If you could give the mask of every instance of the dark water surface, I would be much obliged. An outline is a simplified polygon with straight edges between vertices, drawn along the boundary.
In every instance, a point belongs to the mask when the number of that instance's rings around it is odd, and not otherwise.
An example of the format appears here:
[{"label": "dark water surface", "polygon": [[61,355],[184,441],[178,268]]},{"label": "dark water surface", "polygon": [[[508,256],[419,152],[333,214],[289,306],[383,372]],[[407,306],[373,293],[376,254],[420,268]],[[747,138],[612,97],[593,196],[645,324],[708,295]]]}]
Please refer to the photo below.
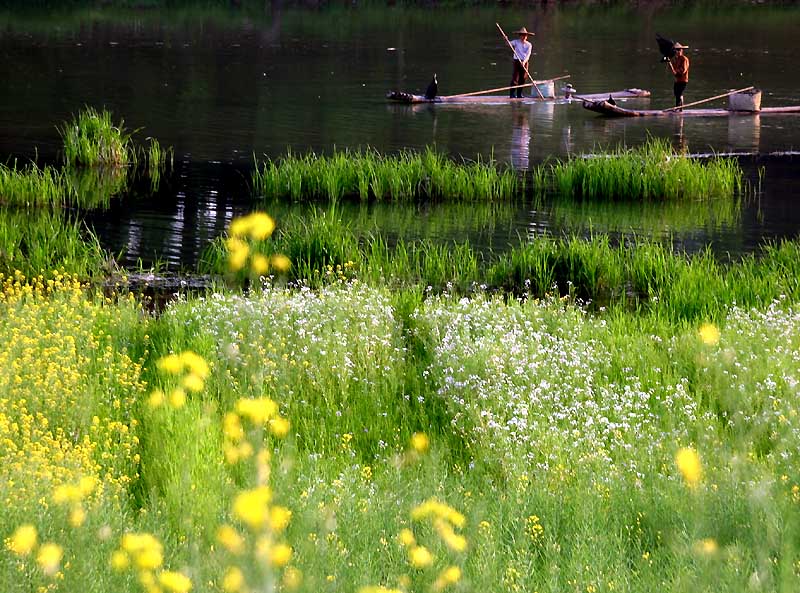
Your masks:
[{"label": "dark water surface", "polygon": [[[761,165],[766,171],[761,195],[737,212],[727,204],[651,205],[637,206],[560,203],[490,206],[426,205],[415,207],[344,205],[341,212],[356,224],[398,236],[470,241],[495,249],[543,232],[630,231],[649,236],[671,237],[690,249],[711,242],[718,251],[749,252],[766,238],[795,237],[800,226],[798,157],[763,155],[800,149],[800,115],[672,120],[605,120],[581,108],[579,104],[402,106],[382,100],[388,89],[422,91],[435,70],[443,95],[506,85],[510,75],[508,53],[493,24],[498,21],[509,31],[523,25],[535,31],[533,75],[544,78],[568,73],[579,92],[599,92],[634,87],[651,89],[653,98],[629,104],[662,108],[671,104],[671,79],[655,50],[655,31],[690,45],[691,79],[685,98],[690,101],[753,84],[764,90],[763,106],[800,105],[796,55],[800,8],[660,9],[551,8],[530,10],[491,8],[435,9],[378,7],[369,8],[281,9],[275,5],[266,11],[219,10],[125,11],[102,9],[57,13],[0,11],[0,156],[56,161],[61,143],[56,127],[86,104],[111,109],[141,139],[150,134],[176,150],[175,168],[154,195],[143,184],[87,218],[110,249],[125,252],[124,263],[158,260],[191,266],[205,242],[223,231],[231,216],[254,207],[247,184],[254,155],[280,156],[286,149],[328,151],[334,148],[371,146],[386,152],[433,145],[453,155],[490,157],[523,169],[552,156],[593,151],[599,146],[640,143],[650,136],[665,137],[693,152],[731,152],[751,154],[741,161],[753,181]],[[271,208],[278,217],[293,208]]]}]

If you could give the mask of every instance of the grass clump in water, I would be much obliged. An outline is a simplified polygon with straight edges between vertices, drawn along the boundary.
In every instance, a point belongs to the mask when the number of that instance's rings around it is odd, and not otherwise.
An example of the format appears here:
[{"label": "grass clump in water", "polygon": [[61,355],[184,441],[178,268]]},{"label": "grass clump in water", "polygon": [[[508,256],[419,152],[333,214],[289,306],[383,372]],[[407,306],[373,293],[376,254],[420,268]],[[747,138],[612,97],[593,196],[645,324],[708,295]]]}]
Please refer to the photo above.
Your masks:
[{"label": "grass clump in water", "polygon": [[676,152],[666,140],[650,138],[644,145],[634,148],[619,147],[614,150],[593,155],[576,157],[542,166],[534,173],[534,178],[540,191],[551,189],[562,196],[588,200],[649,200],[704,199],[730,196],[743,189],[743,172],[734,158],[714,158],[704,161]]},{"label": "grass clump in water", "polygon": [[405,201],[421,197],[437,199],[472,200],[512,199],[523,186],[513,171],[500,171],[493,161],[456,162],[430,148],[422,152],[404,151],[394,156],[382,155],[375,150],[355,151],[335,151],[330,157],[311,153],[302,156],[291,153],[277,160],[268,160],[256,168],[252,178],[254,189],[264,198],[297,200],[319,198],[333,200],[356,196],[362,200],[374,199],[378,200]]},{"label": "grass clump in water", "polygon": [[68,165],[89,166],[95,166],[100,165],[121,167],[126,166],[134,159],[134,155],[130,149],[131,140],[123,125],[122,121],[116,126],[112,120],[111,112],[104,110],[98,111],[91,107],[87,107],[60,129],[64,142],[64,150],[65,160]]}]

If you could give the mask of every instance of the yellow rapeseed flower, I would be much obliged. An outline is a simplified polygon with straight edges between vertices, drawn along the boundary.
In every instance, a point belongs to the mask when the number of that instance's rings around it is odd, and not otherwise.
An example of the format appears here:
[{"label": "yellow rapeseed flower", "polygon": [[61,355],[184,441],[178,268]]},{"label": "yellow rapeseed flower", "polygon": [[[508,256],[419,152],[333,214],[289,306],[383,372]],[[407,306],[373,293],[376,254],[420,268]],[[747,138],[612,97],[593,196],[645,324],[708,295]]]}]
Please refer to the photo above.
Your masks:
[{"label": "yellow rapeseed flower", "polygon": [[244,540],[240,534],[232,527],[228,525],[221,525],[217,531],[217,541],[228,551],[235,554],[239,554],[243,552],[244,548]]},{"label": "yellow rapeseed flower", "polygon": [[281,254],[277,254],[272,256],[271,260],[271,264],[273,268],[279,272],[284,273],[288,271],[291,267],[291,263],[290,259],[286,256]]},{"label": "yellow rapeseed flower", "polygon": [[706,323],[699,328],[699,335],[702,342],[707,345],[711,346],[715,346],[719,343],[720,337],[720,331],[714,324]]},{"label": "yellow rapeseed flower", "polygon": [[382,586],[365,586],[358,589],[358,593],[404,593],[403,590],[394,588],[389,588]]},{"label": "yellow rapeseed flower", "polygon": [[128,568],[130,564],[130,560],[128,554],[121,550],[117,550],[112,553],[110,563],[113,569],[118,572],[121,572]]},{"label": "yellow rapeseed flower", "polygon": [[227,569],[222,582],[222,588],[225,593],[237,593],[242,590],[245,582],[245,578],[243,572],[238,567],[232,566]]},{"label": "yellow rapeseed flower", "polygon": [[86,516],[86,512],[82,506],[77,506],[71,510],[68,519],[70,525],[75,528],[80,527],[85,522]]},{"label": "yellow rapeseed flower", "polygon": [[461,569],[457,566],[451,565],[444,569],[439,575],[433,585],[434,591],[439,591],[447,587],[456,584],[461,579],[462,573]]},{"label": "yellow rapeseed flower", "polygon": [[426,453],[428,450],[430,445],[430,441],[427,435],[419,432],[415,432],[411,438],[411,446],[417,453],[422,454]]},{"label": "yellow rapeseed flower", "polygon": [[279,438],[284,438],[288,433],[290,428],[290,424],[288,420],[282,417],[277,417],[269,420],[269,429],[271,433],[275,436]]},{"label": "yellow rapeseed flower", "polygon": [[700,482],[702,475],[702,466],[697,452],[691,448],[683,447],[677,453],[675,459],[676,464],[686,483],[691,487],[696,487]]},{"label": "yellow rapeseed flower", "polygon": [[427,548],[423,546],[415,546],[409,550],[409,563],[415,568],[424,568],[430,566],[433,561],[433,556]]},{"label": "yellow rapeseed flower", "polygon": [[243,491],[236,496],[233,506],[233,514],[238,519],[254,530],[261,528],[266,522],[269,516],[269,506],[272,496],[271,490],[266,486],[261,486],[256,488]]},{"label": "yellow rapeseed flower", "polygon": [[459,552],[463,552],[467,546],[467,541],[465,537],[455,533],[451,525],[443,519],[438,519],[434,522],[434,526],[441,538],[450,549]]},{"label": "yellow rapeseed flower", "polygon": [[290,510],[283,506],[275,505],[270,509],[269,516],[269,522],[271,530],[276,533],[280,533],[284,531],[288,525],[291,519],[292,513]]},{"label": "yellow rapeseed flower", "polygon": [[7,544],[8,549],[19,556],[28,556],[33,550],[37,543],[38,537],[36,528],[28,523],[20,526],[15,530]]},{"label": "yellow rapeseed flower", "polygon": [[160,358],[157,362],[158,369],[169,374],[180,374],[183,370],[183,364],[180,357],[175,354],[170,354]]},{"label": "yellow rapeseed flower", "polygon": [[251,263],[251,269],[253,273],[260,276],[265,275],[269,270],[269,261],[263,254],[257,254],[253,256]]},{"label": "yellow rapeseed flower", "polygon": [[188,390],[194,393],[199,393],[204,389],[205,385],[203,379],[198,375],[194,373],[190,373],[184,377],[182,381],[182,385]]},{"label": "yellow rapeseed flower", "polygon": [[153,409],[160,407],[165,402],[165,396],[164,392],[160,389],[154,389],[151,393],[148,399],[148,406]]},{"label": "yellow rapeseed flower", "polygon": [[36,559],[37,563],[46,575],[51,576],[58,572],[63,555],[63,551],[62,547],[54,543],[44,543],[39,549]]},{"label": "yellow rapeseed flower", "polygon": [[463,527],[466,521],[465,516],[448,505],[439,501],[435,498],[431,498],[414,508],[411,513],[412,520],[421,520],[433,517],[445,520],[458,527]]},{"label": "yellow rapeseed flower", "polygon": [[287,591],[294,591],[298,589],[302,582],[303,576],[301,571],[295,567],[290,566],[285,569],[282,580],[283,589]]},{"label": "yellow rapeseed flower", "polygon": [[186,392],[181,388],[175,388],[170,392],[169,401],[171,406],[176,409],[180,409],[185,405],[186,401]]},{"label": "yellow rapeseed flower", "polygon": [[202,379],[206,379],[210,372],[209,364],[199,355],[191,351],[185,351],[180,354],[180,359],[185,367],[187,369],[193,374],[197,375]]},{"label": "yellow rapeseed flower", "polygon": [[416,542],[415,536],[411,530],[407,528],[403,528],[400,532],[398,536],[399,541],[405,546],[410,546],[415,544]]},{"label": "yellow rapeseed flower", "polygon": [[242,398],[237,401],[235,407],[236,411],[239,415],[248,419],[254,424],[263,426],[271,419],[277,416],[278,408],[277,404],[272,400],[268,398],[256,398],[252,399],[246,398]]},{"label": "yellow rapeseed flower", "polygon": [[173,571],[162,571],[159,575],[158,582],[167,591],[174,593],[188,593],[192,587],[192,583],[190,579],[182,573]]},{"label": "yellow rapeseed flower", "polygon": [[283,543],[272,546],[269,552],[269,561],[272,566],[279,568],[285,566],[290,561],[292,554],[292,548],[288,545]]},{"label": "yellow rapeseed flower", "polygon": [[694,547],[695,552],[701,555],[710,556],[715,555],[718,550],[718,545],[715,539],[711,538],[706,538],[695,542]]}]

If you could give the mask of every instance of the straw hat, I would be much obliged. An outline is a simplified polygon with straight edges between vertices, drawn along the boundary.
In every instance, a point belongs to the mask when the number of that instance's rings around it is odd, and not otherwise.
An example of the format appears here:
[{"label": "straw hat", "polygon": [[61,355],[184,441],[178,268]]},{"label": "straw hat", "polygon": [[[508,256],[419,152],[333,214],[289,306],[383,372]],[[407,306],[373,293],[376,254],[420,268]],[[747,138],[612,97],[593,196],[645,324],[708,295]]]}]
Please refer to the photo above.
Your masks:
[{"label": "straw hat", "polygon": [[684,45],[679,42],[675,42],[673,45],[673,48],[676,49],[689,49],[689,46],[686,46]]},{"label": "straw hat", "polygon": [[530,32],[523,26],[520,30],[514,31],[513,34],[522,35],[533,36],[536,34],[532,32]]}]

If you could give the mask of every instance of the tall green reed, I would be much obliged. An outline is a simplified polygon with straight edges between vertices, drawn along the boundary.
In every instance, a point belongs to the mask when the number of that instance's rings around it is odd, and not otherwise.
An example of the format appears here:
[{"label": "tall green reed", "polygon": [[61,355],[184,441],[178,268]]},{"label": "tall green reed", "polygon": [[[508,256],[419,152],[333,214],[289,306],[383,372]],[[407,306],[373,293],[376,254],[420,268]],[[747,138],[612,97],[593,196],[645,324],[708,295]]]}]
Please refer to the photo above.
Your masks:
[{"label": "tall green reed", "polygon": [[98,165],[115,166],[125,166],[131,163],[135,158],[135,153],[131,149],[131,136],[125,129],[122,121],[118,124],[113,124],[111,112],[104,110],[98,111],[91,107],[86,107],[75,116],[71,121],[64,124],[60,129],[64,144],[64,155],[67,165],[73,165],[94,166]]}]

